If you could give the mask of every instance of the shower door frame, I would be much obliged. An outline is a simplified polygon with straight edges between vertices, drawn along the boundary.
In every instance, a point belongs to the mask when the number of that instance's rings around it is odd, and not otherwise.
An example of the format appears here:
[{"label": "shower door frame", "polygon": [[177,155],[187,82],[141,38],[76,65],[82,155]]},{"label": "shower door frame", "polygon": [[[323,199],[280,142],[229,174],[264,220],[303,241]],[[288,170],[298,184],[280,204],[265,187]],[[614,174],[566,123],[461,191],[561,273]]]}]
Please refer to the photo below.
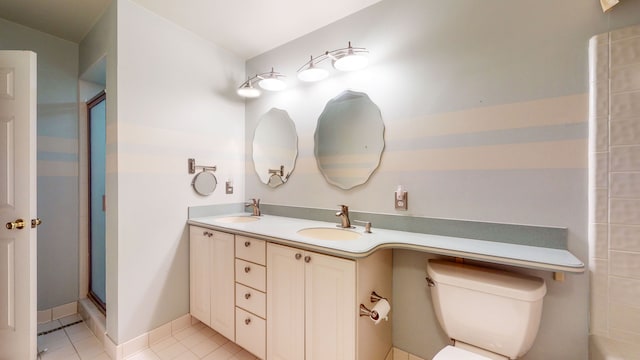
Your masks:
[{"label": "shower door frame", "polygon": [[[92,283],[93,276],[92,267],[92,247],[93,243],[92,234],[92,211],[91,174],[91,166],[92,162],[91,149],[91,109],[103,101],[106,101],[106,92],[103,90],[87,102],[87,135],[88,169],[88,218],[88,291],[87,295],[102,313],[106,315],[106,299],[102,300],[98,295],[94,293]],[[103,196],[103,211],[107,211],[106,210]]]}]

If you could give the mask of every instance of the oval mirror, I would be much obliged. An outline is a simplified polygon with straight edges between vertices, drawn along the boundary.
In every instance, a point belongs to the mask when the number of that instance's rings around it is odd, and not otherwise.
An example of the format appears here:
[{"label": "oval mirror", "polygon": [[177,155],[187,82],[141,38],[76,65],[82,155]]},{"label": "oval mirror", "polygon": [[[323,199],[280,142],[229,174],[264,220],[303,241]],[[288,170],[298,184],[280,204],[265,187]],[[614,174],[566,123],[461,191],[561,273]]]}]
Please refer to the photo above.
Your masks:
[{"label": "oval mirror", "polygon": [[384,146],[384,125],[380,111],[376,104],[364,93],[346,90],[328,102],[318,121],[315,133],[315,156],[319,169],[329,183],[342,189],[349,189],[365,183],[379,165]]},{"label": "oval mirror", "polygon": [[192,183],[193,189],[200,195],[206,196],[212,193],[215,189],[217,185],[217,180],[215,176],[212,172],[206,171],[202,171],[194,176]]},{"label": "oval mirror", "polygon": [[272,108],[261,117],[255,131],[253,143],[253,157],[254,167],[257,174],[261,181],[271,187],[276,187],[286,183],[294,168],[298,152],[297,147],[297,135],[295,125],[286,111],[274,108]]}]

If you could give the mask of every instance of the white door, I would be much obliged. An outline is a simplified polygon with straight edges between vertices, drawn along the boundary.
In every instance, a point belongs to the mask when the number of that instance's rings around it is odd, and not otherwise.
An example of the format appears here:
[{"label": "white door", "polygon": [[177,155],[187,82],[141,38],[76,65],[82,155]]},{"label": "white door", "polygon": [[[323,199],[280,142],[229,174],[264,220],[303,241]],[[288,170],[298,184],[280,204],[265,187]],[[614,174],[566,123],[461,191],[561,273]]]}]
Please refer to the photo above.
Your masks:
[{"label": "white door", "polygon": [[0,359],[35,359],[37,355],[36,322],[36,228],[31,228],[31,220],[36,218],[36,53],[24,51],[0,51],[0,259]]}]

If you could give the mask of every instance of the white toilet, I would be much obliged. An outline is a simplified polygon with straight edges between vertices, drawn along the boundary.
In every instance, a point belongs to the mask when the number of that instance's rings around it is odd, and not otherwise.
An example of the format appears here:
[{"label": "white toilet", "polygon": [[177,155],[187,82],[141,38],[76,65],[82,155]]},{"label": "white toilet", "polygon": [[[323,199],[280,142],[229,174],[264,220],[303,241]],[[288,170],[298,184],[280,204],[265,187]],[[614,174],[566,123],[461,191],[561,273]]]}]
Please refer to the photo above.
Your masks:
[{"label": "white toilet", "polygon": [[427,270],[435,313],[442,328],[453,342],[454,346],[448,345],[437,354],[432,360],[454,360],[516,359],[525,354],[531,347],[537,334],[540,322],[546,286],[543,279],[531,276],[447,261],[433,259],[428,261]]}]

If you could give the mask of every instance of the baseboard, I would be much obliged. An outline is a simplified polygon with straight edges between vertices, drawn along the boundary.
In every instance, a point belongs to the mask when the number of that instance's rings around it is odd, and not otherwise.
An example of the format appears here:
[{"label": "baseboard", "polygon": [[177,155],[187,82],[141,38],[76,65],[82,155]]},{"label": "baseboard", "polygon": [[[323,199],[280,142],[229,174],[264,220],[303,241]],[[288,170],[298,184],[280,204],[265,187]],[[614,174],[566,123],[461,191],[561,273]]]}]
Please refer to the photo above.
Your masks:
[{"label": "baseboard", "polygon": [[386,360],[423,360],[423,359],[395,347],[390,350],[385,359]]},{"label": "baseboard", "polygon": [[76,301],[75,301],[48,309],[42,310],[37,311],[37,320],[38,324],[46,323],[68,316],[78,313],[78,305]]},{"label": "baseboard", "polygon": [[106,331],[106,318],[88,298],[80,300],[79,312],[88,327],[102,344],[105,352],[112,360],[123,360],[131,356],[148,348],[153,344],[177,332],[198,322],[198,321],[189,314],[184,315],[122,344],[116,344],[108,335]]}]

